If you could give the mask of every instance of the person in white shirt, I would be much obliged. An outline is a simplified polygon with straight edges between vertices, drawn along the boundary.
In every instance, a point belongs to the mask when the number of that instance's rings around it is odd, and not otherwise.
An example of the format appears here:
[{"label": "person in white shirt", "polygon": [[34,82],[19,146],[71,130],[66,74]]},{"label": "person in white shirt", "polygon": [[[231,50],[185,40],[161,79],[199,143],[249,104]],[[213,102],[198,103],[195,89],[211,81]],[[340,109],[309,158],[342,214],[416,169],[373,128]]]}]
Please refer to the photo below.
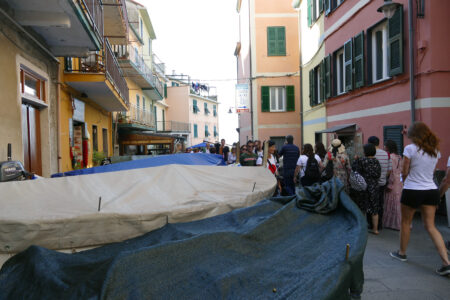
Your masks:
[{"label": "person in white shirt", "polygon": [[435,226],[435,213],[440,200],[439,190],[433,180],[434,172],[440,155],[439,148],[439,140],[424,122],[416,122],[408,129],[408,137],[413,143],[405,147],[402,172],[404,187],[401,198],[401,212],[400,247],[398,251],[389,253],[392,257],[402,261],[407,261],[406,252],[410,237],[411,226],[414,215],[417,209],[420,209],[424,226],[428,232],[442,260],[443,264],[436,272],[440,275],[445,276],[450,274],[450,263],[444,241],[441,234]]},{"label": "person in white shirt", "polygon": [[[294,181],[296,182],[297,175],[299,175],[300,181],[303,186],[308,186],[320,181],[320,172],[323,168],[322,162],[320,158],[316,153],[315,155],[312,145],[308,143],[303,146],[303,150],[297,162],[297,166],[295,170],[294,177]],[[308,161],[309,158],[313,158],[317,161],[317,165],[319,174],[319,178],[308,178],[305,174]]]},{"label": "person in white shirt", "polygon": [[228,157],[227,164],[232,164],[236,163],[236,146],[234,143],[233,145],[230,153],[228,153]]}]

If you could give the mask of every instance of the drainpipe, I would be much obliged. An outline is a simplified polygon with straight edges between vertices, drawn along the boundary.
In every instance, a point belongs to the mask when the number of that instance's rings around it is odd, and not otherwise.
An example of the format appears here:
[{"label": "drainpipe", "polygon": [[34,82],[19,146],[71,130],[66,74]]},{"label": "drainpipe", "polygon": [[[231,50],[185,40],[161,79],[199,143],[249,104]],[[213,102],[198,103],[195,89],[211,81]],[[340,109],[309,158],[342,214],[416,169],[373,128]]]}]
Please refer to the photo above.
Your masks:
[{"label": "drainpipe", "polygon": [[409,0],[408,16],[409,22],[409,64],[410,90],[410,94],[411,116],[411,124],[416,121],[415,120],[415,97],[414,93],[415,89],[414,66],[414,50],[413,46],[414,42],[413,17],[413,0]]},{"label": "drainpipe", "polygon": [[253,82],[252,69],[252,64],[251,37],[251,10],[251,0],[248,1],[249,7],[249,53],[250,73],[250,83],[249,87],[250,103],[251,123],[251,139],[254,140],[254,126],[253,121],[254,117],[253,113],[253,96],[252,92],[253,88],[252,86]]},{"label": "drainpipe", "polygon": [[61,130],[61,99],[60,95],[61,85],[61,65],[62,64],[58,63],[57,70],[57,81],[56,96],[57,124],[57,172],[59,173],[61,170],[61,136],[60,138]]},{"label": "drainpipe", "polygon": [[299,78],[300,86],[299,90],[300,94],[300,115],[301,135],[301,147],[303,147],[304,141],[304,126],[303,105],[303,75],[302,70],[303,72],[302,61],[302,49],[301,44],[302,46],[301,37],[301,29],[302,31],[301,22],[301,17],[300,19],[301,14],[301,10],[299,8],[299,21],[298,19],[299,25],[299,40],[300,44],[299,51],[299,70],[300,74]]}]

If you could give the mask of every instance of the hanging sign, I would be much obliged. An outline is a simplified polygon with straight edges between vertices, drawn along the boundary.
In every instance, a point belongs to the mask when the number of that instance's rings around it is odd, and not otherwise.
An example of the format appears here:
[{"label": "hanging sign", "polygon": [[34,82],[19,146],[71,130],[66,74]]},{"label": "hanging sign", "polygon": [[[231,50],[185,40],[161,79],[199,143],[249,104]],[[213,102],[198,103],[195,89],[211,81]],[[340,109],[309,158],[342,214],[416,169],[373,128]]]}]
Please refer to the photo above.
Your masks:
[{"label": "hanging sign", "polygon": [[247,84],[236,84],[236,112],[239,113],[244,112],[248,112],[250,111],[249,90],[249,85]]}]

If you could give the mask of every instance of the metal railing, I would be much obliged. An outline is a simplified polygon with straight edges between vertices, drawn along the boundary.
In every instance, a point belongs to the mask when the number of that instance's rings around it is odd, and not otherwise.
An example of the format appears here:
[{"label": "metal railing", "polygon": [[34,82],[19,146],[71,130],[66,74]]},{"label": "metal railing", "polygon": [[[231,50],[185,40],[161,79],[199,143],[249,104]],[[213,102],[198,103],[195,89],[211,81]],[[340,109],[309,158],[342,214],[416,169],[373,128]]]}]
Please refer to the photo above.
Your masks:
[{"label": "metal railing", "polygon": [[151,84],[153,88],[157,89],[160,95],[163,96],[164,92],[163,86],[161,82],[158,78],[152,71],[145,61],[142,55],[140,55],[138,49],[130,45],[113,45],[112,47],[117,58],[121,60],[124,59],[129,60],[133,65],[136,70]]},{"label": "metal railing", "polygon": [[174,121],[157,121],[157,131],[174,132],[190,132],[190,125],[189,123]]},{"label": "metal railing", "polygon": [[162,76],[166,75],[165,74],[165,63],[162,62],[157,55],[153,53],[152,56],[152,64],[154,71],[158,73]]},{"label": "metal railing", "polygon": [[90,17],[91,19],[92,24],[91,24],[96,32],[99,36],[101,40],[103,40],[104,32],[103,8],[100,0],[75,0]]},{"label": "metal railing", "polygon": [[128,36],[129,29],[128,16],[126,4],[126,0],[120,0],[121,4],[122,14],[122,21],[123,21],[126,28],[126,36]]},{"label": "metal railing", "polygon": [[[84,58],[66,58],[65,72],[97,73],[103,73],[112,84],[127,106],[129,105],[129,90],[125,78],[124,78],[116,58],[113,54],[111,47],[107,39],[105,37],[103,50],[101,52],[97,51],[90,52],[88,56]],[[78,62],[78,64],[73,64],[74,62]]]},{"label": "metal railing", "polygon": [[136,105],[131,103],[129,106],[129,110],[125,113],[120,113],[119,119],[125,120],[125,122],[131,123],[135,123],[143,125],[150,127],[155,127],[155,124],[154,115],[151,111],[145,110],[140,107]]},{"label": "metal railing", "polygon": [[125,79],[119,66],[117,59],[113,53],[109,42],[105,37],[105,45],[104,50],[106,58],[106,75],[110,77],[110,81],[112,81],[117,91],[125,102],[128,107],[129,103],[129,90]]}]

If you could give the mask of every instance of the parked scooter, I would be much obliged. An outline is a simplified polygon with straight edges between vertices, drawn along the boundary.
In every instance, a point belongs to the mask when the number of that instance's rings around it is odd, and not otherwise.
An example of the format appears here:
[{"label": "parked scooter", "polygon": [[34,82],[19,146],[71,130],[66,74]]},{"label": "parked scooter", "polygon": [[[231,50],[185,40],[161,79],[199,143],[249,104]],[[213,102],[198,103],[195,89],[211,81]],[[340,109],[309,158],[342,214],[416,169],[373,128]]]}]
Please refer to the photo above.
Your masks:
[{"label": "parked scooter", "polygon": [[33,174],[26,171],[23,165],[20,161],[12,161],[11,158],[11,144],[8,144],[7,153],[7,161],[0,162],[0,182],[15,181],[25,180],[27,179],[31,179],[35,176]]}]

